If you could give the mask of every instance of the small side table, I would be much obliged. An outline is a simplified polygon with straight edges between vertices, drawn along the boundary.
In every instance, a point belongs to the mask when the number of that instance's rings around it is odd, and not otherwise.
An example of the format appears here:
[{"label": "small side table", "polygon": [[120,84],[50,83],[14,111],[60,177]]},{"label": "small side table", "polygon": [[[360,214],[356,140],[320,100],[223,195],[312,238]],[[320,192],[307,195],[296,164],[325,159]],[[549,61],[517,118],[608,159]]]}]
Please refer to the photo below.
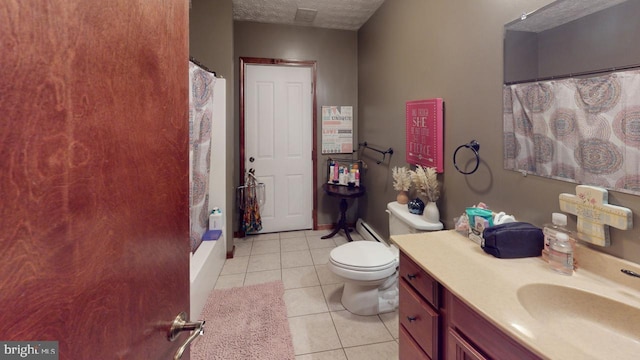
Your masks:
[{"label": "small side table", "polygon": [[325,183],[323,187],[327,195],[341,198],[340,199],[340,218],[334,230],[329,234],[321,237],[321,239],[327,239],[332,237],[338,233],[342,229],[344,231],[348,241],[352,241],[346,217],[346,211],[348,207],[347,199],[360,197],[364,195],[366,191],[365,186],[355,187],[350,187]]}]

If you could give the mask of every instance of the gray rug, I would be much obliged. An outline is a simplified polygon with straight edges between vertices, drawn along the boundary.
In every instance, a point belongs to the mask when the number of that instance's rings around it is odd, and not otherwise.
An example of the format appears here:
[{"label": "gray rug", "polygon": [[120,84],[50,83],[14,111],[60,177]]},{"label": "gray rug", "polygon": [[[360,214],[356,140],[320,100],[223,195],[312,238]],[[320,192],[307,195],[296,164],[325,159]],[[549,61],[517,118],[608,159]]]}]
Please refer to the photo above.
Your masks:
[{"label": "gray rug", "polygon": [[282,281],[278,281],[263,284],[211,291],[200,318],[206,320],[204,334],[191,345],[191,359],[196,360],[214,359],[227,360],[243,359],[286,360],[295,360],[294,350],[286,312],[286,307],[283,299],[284,289]]}]

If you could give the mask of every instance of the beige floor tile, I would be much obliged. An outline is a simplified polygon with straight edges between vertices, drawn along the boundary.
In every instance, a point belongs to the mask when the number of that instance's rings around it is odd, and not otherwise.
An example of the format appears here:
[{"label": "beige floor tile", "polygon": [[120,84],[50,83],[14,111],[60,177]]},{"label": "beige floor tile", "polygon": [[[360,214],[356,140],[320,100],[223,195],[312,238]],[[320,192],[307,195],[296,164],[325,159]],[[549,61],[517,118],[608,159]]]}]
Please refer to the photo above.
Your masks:
[{"label": "beige floor tile", "polygon": [[349,347],[372,344],[381,342],[392,341],[394,340],[390,333],[377,315],[369,316],[365,316],[355,315],[345,310],[341,311],[331,312],[332,317],[341,342],[344,347]]},{"label": "beige floor tile", "polygon": [[304,238],[305,236],[305,230],[302,230],[298,231],[292,231],[278,233],[280,234],[280,239],[299,238]]},{"label": "beige floor tile", "polygon": [[305,231],[305,235],[308,237],[317,236],[323,236],[331,232],[330,228],[329,230],[309,230]]},{"label": "beige floor tile", "polygon": [[311,254],[309,250],[300,250],[302,251],[284,252],[281,253],[281,258],[282,268],[290,268],[306,266],[312,266],[313,264]]},{"label": "beige floor tile", "polygon": [[339,234],[338,234],[332,238],[337,247],[338,246],[343,245],[349,242],[347,238],[344,236],[342,232]]},{"label": "beige floor tile", "polygon": [[398,310],[395,311],[381,314],[378,315],[381,319],[388,330],[394,338],[394,339],[398,339],[399,335],[399,325]]},{"label": "beige floor tile", "polygon": [[399,353],[398,343],[394,341],[346,348],[344,350],[347,356],[348,360],[397,360],[399,357],[398,351]]},{"label": "beige floor tile", "polygon": [[285,290],[284,295],[284,299],[287,309],[287,316],[292,317],[320,313],[329,311],[320,286],[316,286],[314,287],[309,287]]},{"label": "beige floor tile", "polygon": [[289,318],[289,322],[293,343],[295,355],[307,354],[330,350],[339,349],[342,347],[331,317],[329,313],[322,313]]},{"label": "beige floor tile", "polygon": [[303,237],[289,238],[281,239],[281,252],[285,252],[305,250],[309,249],[307,242],[306,237],[302,236]]},{"label": "beige floor tile", "polygon": [[346,356],[343,350],[339,349],[340,350],[334,350],[315,353],[303,355],[296,356],[295,359],[298,360],[347,360]]},{"label": "beige floor tile", "polygon": [[251,251],[251,255],[256,255],[272,253],[280,253],[280,240],[263,240],[261,241],[254,241]]},{"label": "beige floor tile", "polygon": [[345,310],[344,306],[342,305],[341,300],[344,284],[331,284],[329,285],[322,285],[323,293],[328,306],[331,311],[338,311]]},{"label": "beige floor tile", "polygon": [[326,239],[321,239],[321,236],[325,236],[323,235],[319,235],[317,236],[307,236],[307,242],[309,246],[310,249],[327,248],[332,248],[336,247],[336,245],[332,238]]},{"label": "beige floor tile", "polygon": [[270,254],[253,255],[249,257],[247,272],[251,272],[281,269],[280,253],[273,253]]},{"label": "beige floor tile", "polygon": [[270,240],[279,240],[280,236],[279,237],[279,233],[268,233],[264,234],[248,235],[246,236],[250,239],[251,239],[255,241]]},{"label": "beige floor tile", "polygon": [[259,284],[275,281],[281,280],[281,269],[271,270],[256,272],[247,272],[244,282],[244,286]]},{"label": "beige floor tile", "polygon": [[354,241],[359,240],[364,240],[364,237],[356,231],[353,231],[349,233],[351,237]]},{"label": "beige floor tile", "polygon": [[314,265],[324,265],[328,263],[329,261],[329,255],[331,251],[334,248],[321,248],[317,249],[310,249]]},{"label": "beige floor tile", "polygon": [[245,256],[249,256],[251,253],[252,243],[253,245],[253,240],[244,240],[248,238],[245,238],[247,237],[239,239],[239,238],[234,239],[234,244],[235,248],[234,257]]},{"label": "beige floor tile", "polygon": [[315,265],[319,280],[322,285],[342,283],[345,281],[329,269],[328,265],[324,265]]},{"label": "beige floor tile", "polygon": [[224,275],[219,276],[213,289],[223,289],[237,287],[242,287],[244,283],[245,273],[240,274]]},{"label": "beige floor tile", "polygon": [[247,271],[247,267],[249,262],[249,256],[238,256],[231,259],[226,259],[222,269],[220,275],[226,275],[244,273]]},{"label": "beige floor tile", "polygon": [[307,267],[302,267],[283,269],[282,272],[282,279],[285,289],[289,289],[305,287],[316,286],[320,285],[314,266],[305,266]]}]

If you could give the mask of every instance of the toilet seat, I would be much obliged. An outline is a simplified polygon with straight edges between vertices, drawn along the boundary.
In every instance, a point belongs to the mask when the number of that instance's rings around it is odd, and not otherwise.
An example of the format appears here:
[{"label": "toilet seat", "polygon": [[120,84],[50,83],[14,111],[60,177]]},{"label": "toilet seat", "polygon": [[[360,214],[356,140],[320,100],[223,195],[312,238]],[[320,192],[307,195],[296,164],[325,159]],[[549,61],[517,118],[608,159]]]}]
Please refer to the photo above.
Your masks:
[{"label": "toilet seat", "polygon": [[376,281],[393,275],[396,271],[398,261],[396,256],[384,244],[370,241],[355,241],[340,246],[332,250],[330,254],[329,264],[337,275],[350,279],[364,281]]}]

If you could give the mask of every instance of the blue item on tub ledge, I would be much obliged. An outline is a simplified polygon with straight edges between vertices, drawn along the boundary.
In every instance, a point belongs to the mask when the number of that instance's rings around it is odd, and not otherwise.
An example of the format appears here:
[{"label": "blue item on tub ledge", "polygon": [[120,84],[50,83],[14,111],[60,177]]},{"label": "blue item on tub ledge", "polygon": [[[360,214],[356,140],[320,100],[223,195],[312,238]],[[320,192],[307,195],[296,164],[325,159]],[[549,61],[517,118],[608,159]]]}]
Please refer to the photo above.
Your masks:
[{"label": "blue item on tub ledge", "polygon": [[218,240],[222,233],[222,230],[214,229],[216,230],[209,230],[202,236],[202,240],[205,241],[207,241]]}]

